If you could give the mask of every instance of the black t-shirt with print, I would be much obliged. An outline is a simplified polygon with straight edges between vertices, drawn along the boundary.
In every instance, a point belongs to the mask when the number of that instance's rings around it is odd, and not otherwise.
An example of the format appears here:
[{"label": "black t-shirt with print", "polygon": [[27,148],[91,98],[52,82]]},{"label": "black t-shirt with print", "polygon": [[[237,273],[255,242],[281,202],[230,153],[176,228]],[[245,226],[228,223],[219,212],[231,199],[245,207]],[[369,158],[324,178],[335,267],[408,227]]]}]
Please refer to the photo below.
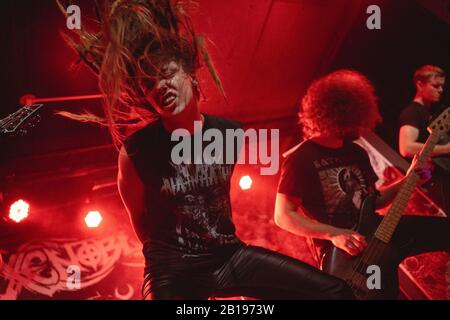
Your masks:
[{"label": "black t-shirt with print", "polygon": [[[194,151],[194,141],[208,129],[215,129],[220,131],[225,138],[227,129],[238,129],[239,125],[234,122],[213,116],[205,115],[205,122],[201,131],[189,137],[191,141],[191,164],[174,164],[171,156],[174,146],[179,145],[180,141],[171,141],[171,135],[164,128],[160,119],[137,132],[125,141],[125,147],[144,185],[145,191],[145,207],[146,211],[140,221],[134,221],[135,228],[141,240],[144,244],[144,254],[148,257],[157,252],[171,251],[186,254],[206,254],[227,246],[241,243],[235,233],[235,227],[232,221],[232,214],[229,194],[230,188],[230,180],[235,164],[193,164],[194,156],[201,153]],[[203,142],[202,153],[211,142]],[[226,160],[226,143],[224,143],[223,154]]]},{"label": "black t-shirt with print", "polygon": [[[277,192],[284,194],[301,198],[303,206],[311,217],[320,222],[338,227],[351,229],[356,226],[362,202],[369,193],[375,191],[375,183],[378,179],[370,163],[369,157],[363,148],[352,142],[346,142],[343,147],[335,149],[325,147],[306,139],[284,162]],[[325,242],[315,240],[316,245],[321,246]]]}]

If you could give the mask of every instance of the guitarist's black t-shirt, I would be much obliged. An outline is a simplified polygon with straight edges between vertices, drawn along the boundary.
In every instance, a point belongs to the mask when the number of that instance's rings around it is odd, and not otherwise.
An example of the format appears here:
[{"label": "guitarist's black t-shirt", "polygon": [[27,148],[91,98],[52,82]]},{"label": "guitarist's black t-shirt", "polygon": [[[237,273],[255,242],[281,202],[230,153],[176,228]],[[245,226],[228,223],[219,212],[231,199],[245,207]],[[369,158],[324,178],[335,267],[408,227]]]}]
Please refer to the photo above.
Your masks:
[{"label": "guitarist's black t-shirt", "polygon": [[[378,179],[370,163],[369,157],[363,148],[352,142],[346,142],[342,148],[334,149],[321,146],[307,139],[284,161],[278,188],[279,193],[302,198],[302,205],[312,217],[317,221],[338,227],[351,229],[356,226],[362,202],[368,194],[375,191],[375,183]],[[314,241],[318,246],[325,245],[325,241]]]},{"label": "guitarist's black t-shirt", "polygon": [[[433,157],[433,160],[435,167],[432,180],[424,186],[446,212],[450,211],[450,155],[442,155],[440,156]],[[413,102],[403,110],[400,116],[399,127],[406,125],[409,125],[418,129],[419,133],[418,142],[425,143],[429,135],[427,127],[443,110],[443,106],[433,105],[429,109],[422,105],[416,102]],[[437,144],[440,145],[446,144],[450,139],[449,133],[448,133],[441,136],[441,137]]]},{"label": "guitarist's black t-shirt", "polygon": [[419,133],[418,142],[425,143],[429,135],[427,128],[431,120],[431,115],[429,110],[424,106],[416,102],[413,102],[403,110],[400,115],[399,126],[400,127],[407,125],[411,126],[418,129]]},{"label": "guitarist's black t-shirt", "polygon": [[[437,117],[440,115],[443,110],[442,106],[439,110],[439,105],[434,105],[429,109],[420,104],[416,102],[412,102],[410,105],[403,110],[400,116],[399,127],[401,127],[405,125],[409,125],[418,129],[419,131],[419,136],[417,141],[421,143],[425,143],[429,136],[429,133],[427,129],[428,125]],[[449,141],[448,134],[441,137],[437,144],[440,145],[446,144]]]},{"label": "guitarist's black t-shirt", "polygon": [[[409,125],[418,129],[419,131],[419,136],[417,141],[421,143],[425,143],[429,136],[427,128],[434,118],[440,115],[443,110],[439,110],[438,106],[434,105],[429,109],[422,105],[416,102],[412,102],[410,105],[403,110],[400,116],[399,127],[401,127],[405,125]],[[446,144],[449,140],[448,133],[441,136],[440,140],[436,144],[440,145]],[[447,155],[445,156],[441,156],[438,158],[444,158],[448,159],[450,157]]]}]

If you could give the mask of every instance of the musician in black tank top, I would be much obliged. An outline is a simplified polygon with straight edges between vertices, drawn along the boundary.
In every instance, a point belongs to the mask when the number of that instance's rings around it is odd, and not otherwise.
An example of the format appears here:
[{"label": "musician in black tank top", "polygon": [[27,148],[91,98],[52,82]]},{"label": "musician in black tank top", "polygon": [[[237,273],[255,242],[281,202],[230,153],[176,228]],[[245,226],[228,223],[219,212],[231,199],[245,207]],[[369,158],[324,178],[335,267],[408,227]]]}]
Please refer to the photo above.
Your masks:
[{"label": "musician in black tank top", "polygon": [[[85,34],[79,48],[82,59],[100,75],[100,83],[106,94],[105,113],[115,141],[120,145],[118,187],[134,228],[143,245],[145,260],[143,295],[145,299],[205,299],[209,297],[236,296],[241,295],[265,299],[345,299],[354,297],[344,281],[328,275],[302,262],[263,248],[246,245],[236,236],[229,194],[231,175],[235,164],[176,162],[172,156],[173,146],[172,135],[183,129],[181,135],[193,137],[208,129],[233,130],[240,126],[235,122],[200,113],[198,102],[200,97],[199,83],[196,77],[201,52],[219,89],[223,91],[199,38],[195,37],[186,11],[171,7],[168,1],[158,5],[146,6],[155,2],[131,1],[114,1],[105,23],[108,34]],[[146,124],[126,139],[121,129],[136,123]],[[203,150],[197,151],[192,154],[195,159]],[[223,147],[228,152],[229,146]]]}]

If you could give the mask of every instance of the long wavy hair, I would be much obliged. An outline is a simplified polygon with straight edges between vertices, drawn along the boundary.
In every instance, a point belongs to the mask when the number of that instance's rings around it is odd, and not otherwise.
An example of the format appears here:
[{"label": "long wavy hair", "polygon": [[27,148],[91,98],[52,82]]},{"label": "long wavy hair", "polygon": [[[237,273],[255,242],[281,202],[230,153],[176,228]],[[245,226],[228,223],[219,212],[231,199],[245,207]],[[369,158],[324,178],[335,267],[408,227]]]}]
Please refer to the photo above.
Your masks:
[{"label": "long wavy hair", "polygon": [[338,70],[319,79],[313,82],[308,89],[306,94],[302,100],[299,112],[299,119],[305,138],[310,138],[317,135],[356,139],[369,130],[374,129],[377,123],[381,122],[374,86],[366,77],[357,71],[349,70]]},{"label": "long wavy hair", "polygon": [[[152,88],[155,83],[160,67],[172,60],[182,65],[184,70],[194,78],[201,64],[201,56],[221,93],[225,96],[224,91],[204,44],[204,37],[195,34],[188,12],[196,7],[196,3],[188,0],[107,0],[102,8],[94,0],[96,16],[93,23],[97,26],[95,31],[89,31],[84,27],[73,34],[62,34],[66,41],[81,56],[78,62],[83,62],[98,76],[100,89],[104,95],[103,112],[104,116],[100,117],[91,113],[75,114],[61,111],[60,114],[78,121],[93,121],[108,127],[116,146],[120,147],[127,135],[159,117],[152,105],[145,98],[145,90]],[[65,7],[72,3],[62,3],[56,0],[62,12],[65,13]]]}]

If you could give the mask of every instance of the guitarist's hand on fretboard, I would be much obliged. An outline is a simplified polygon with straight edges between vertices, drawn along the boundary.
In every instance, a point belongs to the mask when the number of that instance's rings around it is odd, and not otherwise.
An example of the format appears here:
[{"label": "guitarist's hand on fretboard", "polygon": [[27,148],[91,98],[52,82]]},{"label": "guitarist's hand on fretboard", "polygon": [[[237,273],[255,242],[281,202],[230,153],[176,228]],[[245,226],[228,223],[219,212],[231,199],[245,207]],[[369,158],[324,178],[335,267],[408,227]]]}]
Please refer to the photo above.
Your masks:
[{"label": "guitarist's hand on fretboard", "polygon": [[417,156],[415,156],[407,172],[407,176],[412,170],[415,173],[418,178],[417,184],[419,185],[419,186],[424,184],[429,181],[432,177],[433,169],[434,171],[434,166],[431,159],[429,159],[426,163],[420,164],[417,163]]}]

